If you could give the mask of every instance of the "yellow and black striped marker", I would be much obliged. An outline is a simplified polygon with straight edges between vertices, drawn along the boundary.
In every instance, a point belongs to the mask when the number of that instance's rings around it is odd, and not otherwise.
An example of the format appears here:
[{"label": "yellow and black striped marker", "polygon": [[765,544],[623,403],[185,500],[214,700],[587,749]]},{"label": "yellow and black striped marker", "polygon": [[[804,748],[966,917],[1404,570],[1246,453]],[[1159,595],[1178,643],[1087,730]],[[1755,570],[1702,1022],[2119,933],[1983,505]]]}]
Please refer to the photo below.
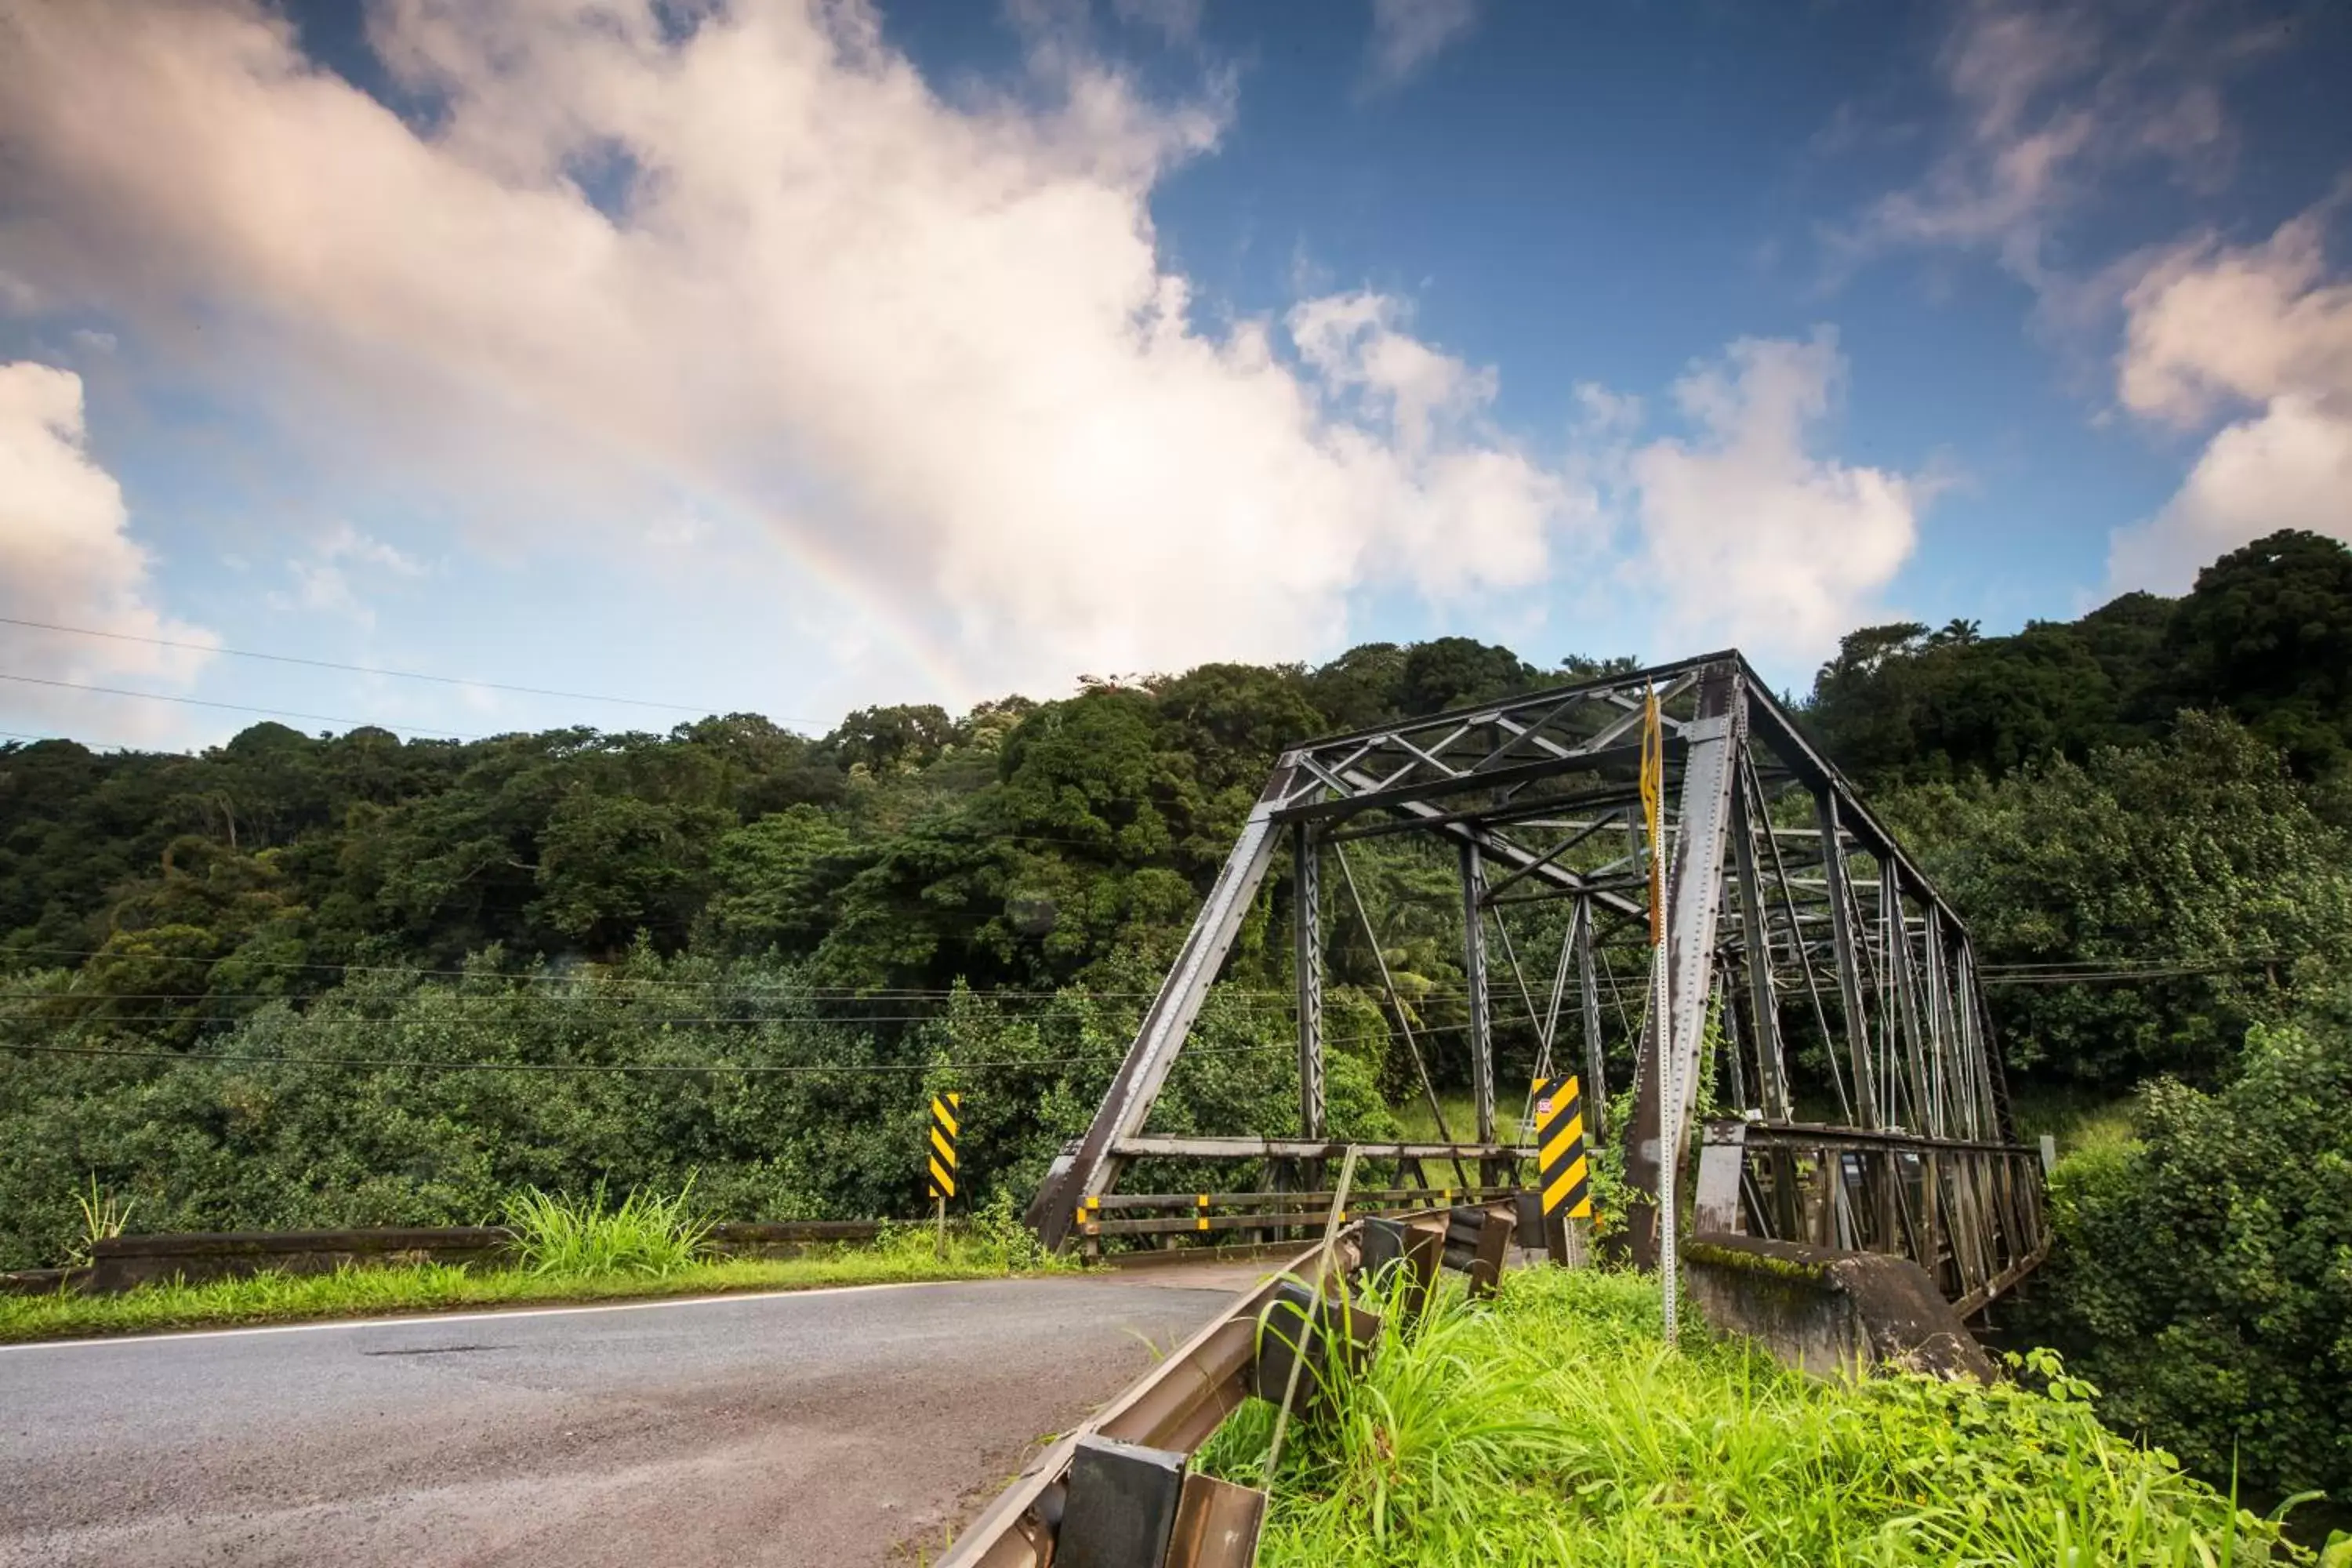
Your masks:
[{"label": "yellow and black striped marker", "polygon": [[950,1092],[932,1098],[929,1156],[929,1196],[944,1201],[955,1197],[957,1188],[957,1164],[956,1142],[960,1129],[961,1093]]},{"label": "yellow and black striped marker", "polygon": [[1208,1212],[1211,1200],[1207,1194],[1195,1194],[1196,1227],[1198,1231],[1206,1232],[1211,1228]]},{"label": "yellow and black striped marker", "polygon": [[1543,1215],[1548,1219],[1562,1215],[1583,1220],[1591,1216],[1580,1082],[1574,1074],[1534,1082],[1536,1139],[1539,1151],[1538,1170]]}]

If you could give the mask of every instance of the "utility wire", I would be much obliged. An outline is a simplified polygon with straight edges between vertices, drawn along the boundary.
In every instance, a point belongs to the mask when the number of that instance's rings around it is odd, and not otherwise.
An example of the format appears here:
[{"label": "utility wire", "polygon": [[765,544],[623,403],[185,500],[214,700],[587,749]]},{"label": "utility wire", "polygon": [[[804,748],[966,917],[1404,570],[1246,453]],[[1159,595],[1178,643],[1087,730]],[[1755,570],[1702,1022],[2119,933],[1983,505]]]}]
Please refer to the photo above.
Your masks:
[{"label": "utility wire", "polygon": [[[0,952],[69,957],[118,957],[152,963],[236,963],[245,967],[462,978],[523,984],[601,984],[618,988],[716,990],[748,988],[744,983],[723,980],[679,980],[630,976],[602,970],[572,973],[540,971],[517,973],[394,963],[367,963],[231,957],[210,959],[33,944]],[[835,987],[790,985],[788,994],[856,999],[956,995],[959,987]],[[1068,986],[1039,989],[960,988],[977,998],[1013,996],[1115,998],[1148,998],[1158,995],[1158,989],[1128,991]],[[1295,1000],[1289,989],[1222,987],[1221,994]],[[1421,1001],[1466,998],[1465,988],[1433,987],[1416,994]]]},{"label": "utility wire", "polygon": [[[0,1050],[43,1055],[206,1064],[349,1068],[376,1070],[492,1071],[562,1073],[686,1074],[698,1073],[767,1076],[812,1076],[830,1074],[877,1074],[1099,1065],[1115,1068],[1118,1056],[887,1064],[803,1064],[509,1062],[473,1058],[385,1058],[299,1057],[250,1054],[214,1054],[110,1047],[7,1044]],[[1194,1048],[1186,1056],[1231,1056],[1290,1050],[1288,1043],[1251,1047]]]},{"label": "utility wire", "polygon": [[[680,1064],[567,1062],[509,1062],[478,1058],[387,1058],[274,1056],[266,1054],[184,1052],[114,1047],[54,1046],[5,1043],[0,1050],[37,1055],[163,1061],[185,1064],[340,1067],[387,1070],[669,1073],[723,1073],[770,1076],[811,1076],[835,1073],[871,1074],[941,1070],[1033,1068],[1097,1065],[1116,1068],[1125,1053],[1053,1058],[1003,1058],[942,1063],[817,1064]],[[1196,1047],[1186,1049],[1178,1058],[1288,1053],[1293,1047],[1288,1041],[1245,1047]],[[1386,1037],[1385,1034],[1363,1034],[1328,1038],[1326,1045],[1351,1045]]]},{"label": "utility wire", "polygon": [[0,680],[86,692],[175,703],[284,719],[296,719],[329,723],[405,731],[420,736],[472,741],[488,739],[483,735],[436,730],[428,727],[379,722],[374,721],[226,702],[184,696],[121,689],[0,671]]},{"label": "utility wire", "polygon": [[[244,1024],[246,1018],[193,1019],[184,1012],[45,1019],[26,1015],[0,1016],[0,1025],[41,1025],[61,1033],[90,1025],[139,1024]],[[637,1022],[706,1026],[774,1025],[852,1026],[869,1023],[890,1022],[926,1023],[942,1021],[938,1014],[897,1018],[736,1017],[694,1017],[657,1016]],[[403,1030],[436,1027],[448,1023],[479,1023],[491,1020],[481,1015],[451,1016],[371,1018],[349,1015],[312,1015],[310,1020],[334,1027]],[[1418,1028],[1421,1035],[1459,1033],[1473,1027],[1468,1021],[1438,1025],[1425,1024]],[[1328,1046],[1388,1039],[1388,1034],[1368,1032],[1351,1036],[1325,1037]],[[1489,1018],[1490,1027],[1536,1022],[1533,1015],[1508,1015]],[[1249,1022],[1279,1021],[1251,1013]],[[13,1048],[1,1040],[0,1049]]]},{"label": "utility wire", "polygon": [[687,712],[715,716],[726,710],[715,705],[685,704],[608,696],[358,665],[321,659],[217,647],[211,645],[0,616],[0,624],[38,630],[374,676],[530,695]]},{"label": "utility wire", "polygon": [[35,742],[60,742],[89,747],[97,747],[128,751],[138,749],[129,743],[101,740],[84,739],[51,732],[32,732],[0,730],[0,738]]}]

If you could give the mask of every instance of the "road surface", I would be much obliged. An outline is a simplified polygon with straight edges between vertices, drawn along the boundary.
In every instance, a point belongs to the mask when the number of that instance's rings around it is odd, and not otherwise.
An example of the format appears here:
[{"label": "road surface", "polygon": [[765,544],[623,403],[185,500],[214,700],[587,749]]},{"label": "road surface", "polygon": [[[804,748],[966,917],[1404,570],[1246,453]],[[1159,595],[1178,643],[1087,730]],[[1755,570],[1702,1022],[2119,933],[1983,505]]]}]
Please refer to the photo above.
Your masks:
[{"label": "road surface", "polygon": [[1228,1270],[1210,1275],[998,1280],[257,1330],[0,1350],[0,1564],[390,1564],[639,1565],[883,1563],[935,1556],[955,1527],[1008,1479],[1038,1437],[1066,1428],[1223,1308],[1240,1281]]}]

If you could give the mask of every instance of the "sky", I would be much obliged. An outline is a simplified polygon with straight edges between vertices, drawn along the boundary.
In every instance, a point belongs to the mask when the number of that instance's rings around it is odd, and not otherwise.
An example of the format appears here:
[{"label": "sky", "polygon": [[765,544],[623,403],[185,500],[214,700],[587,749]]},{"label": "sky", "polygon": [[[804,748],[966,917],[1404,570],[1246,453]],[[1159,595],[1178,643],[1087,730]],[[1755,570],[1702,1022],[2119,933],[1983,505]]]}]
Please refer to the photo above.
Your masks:
[{"label": "sky", "polygon": [[463,737],[570,724],[658,731],[703,712],[753,710],[814,733],[867,703],[972,703],[1226,659],[1318,662],[1360,642],[1471,635],[1537,661],[1738,647],[1796,692],[1857,625],[2069,618],[2126,590],[2180,593],[2212,556],[2282,526],[2352,535],[2352,8],[2316,0],[1734,4],[1732,0],[0,0],[0,734],[174,749],[215,744],[257,721]]}]

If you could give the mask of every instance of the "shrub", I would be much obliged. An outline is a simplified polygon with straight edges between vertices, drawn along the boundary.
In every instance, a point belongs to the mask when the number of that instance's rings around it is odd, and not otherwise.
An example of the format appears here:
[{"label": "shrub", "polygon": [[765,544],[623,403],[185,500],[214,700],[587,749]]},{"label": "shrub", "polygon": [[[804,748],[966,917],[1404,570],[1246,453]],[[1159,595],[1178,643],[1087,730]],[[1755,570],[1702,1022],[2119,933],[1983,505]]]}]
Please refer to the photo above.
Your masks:
[{"label": "shrub", "polygon": [[2132,1142],[2092,1150],[2063,1162],[2053,1178],[2052,1210],[2058,1247],[2027,1329],[2063,1346],[2074,1364],[2106,1391],[2101,1409],[2112,1424],[2144,1434],[2210,1479],[2239,1475],[2250,1494],[2273,1498],[2323,1488],[2341,1501],[2352,1488],[2352,995],[2341,995],[2286,1026],[2251,1031],[2242,1075],[2213,1094],[2161,1080],[2142,1095]]},{"label": "shrub", "polygon": [[516,1234],[524,1267],[537,1274],[592,1275],[627,1274],[658,1278],[688,1268],[706,1254],[710,1224],[690,1210],[691,1177],[682,1191],[666,1196],[640,1187],[616,1207],[609,1207],[604,1181],[584,1197],[555,1196],[533,1187],[517,1194],[508,1205],[508,1223]]}]

